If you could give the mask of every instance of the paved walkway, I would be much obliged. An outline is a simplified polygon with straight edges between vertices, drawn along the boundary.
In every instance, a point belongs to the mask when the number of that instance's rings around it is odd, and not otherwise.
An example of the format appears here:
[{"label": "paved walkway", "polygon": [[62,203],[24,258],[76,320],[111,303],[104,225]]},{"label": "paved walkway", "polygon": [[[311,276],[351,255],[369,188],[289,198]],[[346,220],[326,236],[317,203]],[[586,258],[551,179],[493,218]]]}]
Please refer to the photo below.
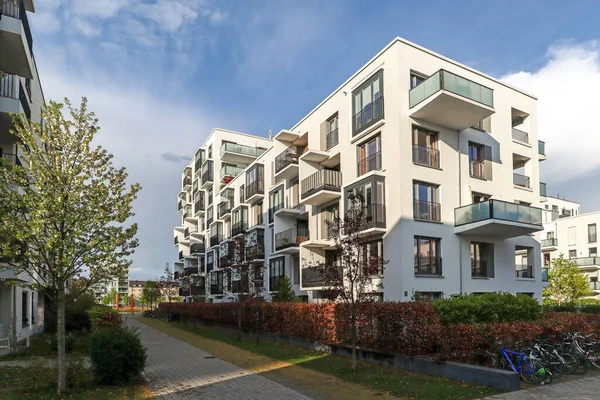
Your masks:
[{"label": "paved walkway", "polygon": [[548,400],[561,400],[570,399],[585,400],[600,399],[600,376],[593,376],[595,377],[584,378],[562,383],[557,380],[548,385],[539,386],[526,390],[521,390],[517,392],[507,393],[486,398],[490,400],[537,400],[541,399]]},{"label": "paved walkway", "polygon": [[140,328],[140,336],[143,344],[148,350],[148,357],[144,375],[148,380],[150,388],[159,399],[178,400],[197,399],[210,400],[214,399],[225,400],[309,400],[311,399],[299,393],[265,378],[251,371],[243,369],[221,360],[193,346],[173,338],[159,331],[128,318],[126,325]]}]

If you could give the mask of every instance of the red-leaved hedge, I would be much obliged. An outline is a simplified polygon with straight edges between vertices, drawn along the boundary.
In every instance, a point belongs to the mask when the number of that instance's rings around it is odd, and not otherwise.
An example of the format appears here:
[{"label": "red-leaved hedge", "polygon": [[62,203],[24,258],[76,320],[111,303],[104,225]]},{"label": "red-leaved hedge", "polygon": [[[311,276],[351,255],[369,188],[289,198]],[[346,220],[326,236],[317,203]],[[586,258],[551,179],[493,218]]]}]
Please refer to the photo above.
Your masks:
[{"label": "red-leaved hedge", "polygon": [[[431,304],[423,302],[376,302],[357,305],[357,346],[392,354],[421,355],[438,353],[438,358],[473,363],[475,355],[505,344],[508,348],[516,342],[528,344],[539,338],[558,340],[565,332],[600,333],[600,314],[553,313],[544,313],[539,321],[522,321],[513,323],[457,324],[442,325]],[[249,301],[242,303],[160,303],[159,311],[179,313],[184,318],[232,326],[238,326],[238,317],[241,310],[243,329],[256,330],[256,312],[260,308],[260,329],[264,332],[331,344],[349,345],[351,341],[351,330],[350,305],[343,304],[269,303],[260,301]]]}]

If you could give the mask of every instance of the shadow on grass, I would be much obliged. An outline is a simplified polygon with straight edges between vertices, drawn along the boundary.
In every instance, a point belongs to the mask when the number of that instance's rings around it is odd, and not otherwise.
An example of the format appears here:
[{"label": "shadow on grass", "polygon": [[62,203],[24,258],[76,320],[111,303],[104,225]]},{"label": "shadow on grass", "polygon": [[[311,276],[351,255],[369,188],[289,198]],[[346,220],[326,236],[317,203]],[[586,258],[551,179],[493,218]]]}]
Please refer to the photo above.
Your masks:
[{"label": "shadow on grass", "polygon": [[[357,384],[375,391],[388,393],[395,396],[418,399],[446,400],[451,399],[475,399],[499,393],[501,392],[491,388],[474,386],[451,380],[424,375],[363,362],[357,362],[357,373],[352,373],[350,360],[340,357],[266,341],[261,341],[260,345],[256,347],[254,338],[243,337],[239,342],[236,336],[229,333],[210,328],[196,328],[178,323],[167,324],[161,321],[143,319],[138,320],[158,329],[172,327],[208,339],[220,342],[256,354],[275,360],[309,369],[324,374],[329,374],[345,381]],[[277,369],[286,368],[278,364]],[[266,370],[260,373],[270,372]]]}]

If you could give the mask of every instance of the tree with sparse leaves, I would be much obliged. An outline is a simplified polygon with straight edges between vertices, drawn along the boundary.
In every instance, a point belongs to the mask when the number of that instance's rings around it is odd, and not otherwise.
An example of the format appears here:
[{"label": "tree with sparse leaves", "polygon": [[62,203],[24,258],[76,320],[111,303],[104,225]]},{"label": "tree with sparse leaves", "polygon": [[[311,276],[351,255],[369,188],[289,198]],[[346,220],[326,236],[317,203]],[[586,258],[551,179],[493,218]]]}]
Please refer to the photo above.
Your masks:
[{"label": "tree with sparse leaves", "polygon": [[[67,99],[64,104],[50,102],[42,111],[43,123],[28,121],[24,115],[12,116],[15,128],[11,133],[19,140],[20,156],[23,166],[0,162],[0,253],[6,261],[0,268],[12,269],[19,273],[27,273],[35,283],[31,287],[42,289],[57,304],[58,378],[58,393],[66,390],[65,335],[65,302],[72,301],[94,284],[125,275],[131,263],[130,258],[138,244],[136,237],[137,225],[127,223],[133,215],[132,204],[141,188],[139,184],[127,184],[128,176],[124,168],[117,169],[113,165],[113,156],[104,148],[93,143],[99,130],[98,122],[93,112],[88,111],[87,101],[84,97],[78,110]],[[87,277],[87,284],[66,296],[69,282],[82,277]]]},{"label": "tree with sparse leaves", "polygon": [[566,303],[572,303],[586,296],[591,296],[590,284],[587,278],[580,270],[576,261],[563,258],[565,257],[560,253],[560,257],[552,260],[548,272],[548,286],[543,289],[543,296],[544,300],[549,300],[554,301],[559,305]]},{"label": "tree with sparse leaves", "polygon": [[166,298],[169,303],[179,298],[179,285],[178,281],[174,277],[174,273],[171,269],[170,265],[167,261],[163,273],[159,280],[159,285],[162,296],[166,297]]},{"label": "tree with sparse leaves", "polygon": [[362,196],[350,194],[348,198],[349,209],[344,216],[337,216],[326,221],[328,239],[333,241],[335,259],[325,259],[321,262],[307,261],[310,272],[322,282],[323,289],[332,293],[332,298],[349,305],[351,326],[352,364],[352,371],[356,371],[357,313],[359,305],[373,301],[378,290],[383,288],[382,281],[384,265],[388,262],[379,254],[370,254],[369,245],[378,238],[365,232],[372,227],[379,215],[373,204],[367,204]]}]

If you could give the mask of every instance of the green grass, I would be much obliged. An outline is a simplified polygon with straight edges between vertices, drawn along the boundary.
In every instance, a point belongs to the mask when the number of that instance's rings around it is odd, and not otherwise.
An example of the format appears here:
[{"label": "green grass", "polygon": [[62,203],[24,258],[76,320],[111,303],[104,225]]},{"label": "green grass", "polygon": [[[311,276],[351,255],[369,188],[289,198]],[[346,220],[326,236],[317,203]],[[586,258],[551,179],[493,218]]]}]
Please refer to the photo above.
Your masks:
[{"label": "green grass", "polygon": [[181,323],[170,323],[174,327],[210,339],[231,345],[244,350],[271,358],[307,368],[367,387],[374,390],[387,392],[393,395],[407,398],[435,400],[464,399],[476,399],[502,392],[491,388],[473,386],[459,382],[390,368],[368,363],[358,362],[356,373],[352,373],[349,360],[344,358],[261,340],[259,347],[255,346],[255,339],[247,338],[238,341],[236,336],[215,329],[186,327]]},{"label": "green grass", "polygon": [[[52,349],[46,338],[46,334],[43,333],[35,335],[30,338],[30,345],[15,352],[5,354],[0,357],[0,361],[27,360],[33,357],[53,358],[57,358],[57,351]],[[76,354],[81,355],[85,355],[89,354],[89,333],[85,331],[74,333],[73,346],[73,350],[66,356],[69,357]]]}]

